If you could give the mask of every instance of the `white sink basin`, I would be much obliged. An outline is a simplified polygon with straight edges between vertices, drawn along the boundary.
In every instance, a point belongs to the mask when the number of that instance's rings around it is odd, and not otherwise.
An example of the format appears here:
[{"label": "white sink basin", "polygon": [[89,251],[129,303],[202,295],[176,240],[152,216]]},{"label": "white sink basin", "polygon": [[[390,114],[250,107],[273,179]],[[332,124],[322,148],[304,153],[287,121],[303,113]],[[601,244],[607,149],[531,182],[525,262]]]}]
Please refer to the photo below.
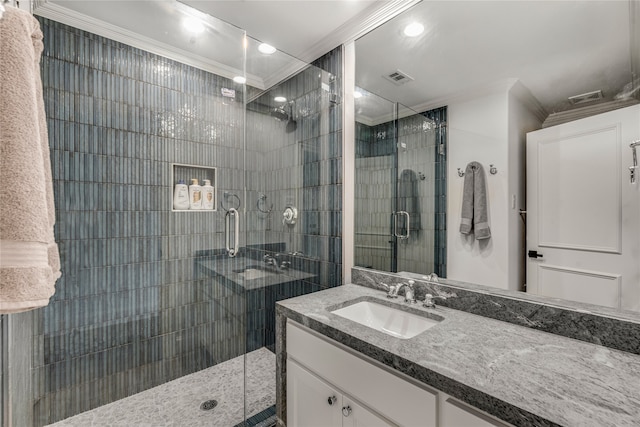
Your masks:
[{"label": "white sink basin", "polygon": [[367,301],[360,302],[332,311],[332,313],[385,333],[394,337],[405,339],[411,338],[438,324],[440,320],[437,320],[420,316],[383,305]]}]

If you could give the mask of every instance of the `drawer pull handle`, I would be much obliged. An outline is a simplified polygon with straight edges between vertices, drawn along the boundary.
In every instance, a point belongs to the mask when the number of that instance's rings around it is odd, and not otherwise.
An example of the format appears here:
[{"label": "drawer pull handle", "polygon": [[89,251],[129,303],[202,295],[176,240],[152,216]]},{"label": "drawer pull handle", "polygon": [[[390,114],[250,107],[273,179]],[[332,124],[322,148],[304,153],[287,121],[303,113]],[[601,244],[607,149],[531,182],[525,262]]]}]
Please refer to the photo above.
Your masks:
[{"label": "drawer pull handle", "polygon": [[332,396],[327,399],[329,405],[332,406],[337,400],[336,396]]},{"label": "drawer pull handle", "polygon": [[342,408],[342,412],[344,417],[349,417],[352,412],[352,408],[349,406],[347,406]]}]

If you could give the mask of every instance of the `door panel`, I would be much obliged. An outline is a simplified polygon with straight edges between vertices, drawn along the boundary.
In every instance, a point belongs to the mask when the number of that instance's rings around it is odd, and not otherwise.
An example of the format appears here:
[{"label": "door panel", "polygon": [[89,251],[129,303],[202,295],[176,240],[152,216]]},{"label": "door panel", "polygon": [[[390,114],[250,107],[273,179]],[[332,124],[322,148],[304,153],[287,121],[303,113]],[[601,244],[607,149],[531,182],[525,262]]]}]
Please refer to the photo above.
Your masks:
[{"label": "door panel", "polygon": [[[340,393],[296,363],[291,360],[287,360],[287,420],[290,426],[321,427],[342,426],[341,406],[342,398]],[[335,400],[330,400],[334,396]]]},{"label": "door panel", "polygon": [[581,302],[602,305],[609,307],[616,308],[620,306],[621,277],[603,272],[587,271],[537,263],[539,282],[539,293],[551,297],[574,300]]},{"label": "door panel", "polygon": [[640,310],[640,192],[637,184],[630,183],[628,168],[631,164],[632,154],[629,144],[640,138],[640,106],[633,106],[527,134],[527,250],[538,252],[541,257],[527,257],[527,291],[536,294],[626,309]]},{"label": "door panel", "polygon": [[621,217],[621,208],[620,137],[620,124],[614,126],[571,135],[560,134],[537,143],[538,157],[537,173],[538,185],[538,209],[539,241],[538,246],[620,253]]}]

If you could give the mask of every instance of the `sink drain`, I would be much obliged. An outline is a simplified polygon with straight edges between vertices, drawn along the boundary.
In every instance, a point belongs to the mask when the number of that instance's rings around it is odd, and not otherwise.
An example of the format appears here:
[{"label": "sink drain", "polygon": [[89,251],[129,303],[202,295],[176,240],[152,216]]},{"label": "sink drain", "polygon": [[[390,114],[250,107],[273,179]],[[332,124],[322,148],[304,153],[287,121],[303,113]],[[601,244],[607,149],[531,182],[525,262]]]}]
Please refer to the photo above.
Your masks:
[{"label": "sink drain", "polygon": [[200,409],[206,411],[214,409],[218,404],[218,402],[217,401],[212,399],[213,400],[208,400],[204,402],[200,405]]}]

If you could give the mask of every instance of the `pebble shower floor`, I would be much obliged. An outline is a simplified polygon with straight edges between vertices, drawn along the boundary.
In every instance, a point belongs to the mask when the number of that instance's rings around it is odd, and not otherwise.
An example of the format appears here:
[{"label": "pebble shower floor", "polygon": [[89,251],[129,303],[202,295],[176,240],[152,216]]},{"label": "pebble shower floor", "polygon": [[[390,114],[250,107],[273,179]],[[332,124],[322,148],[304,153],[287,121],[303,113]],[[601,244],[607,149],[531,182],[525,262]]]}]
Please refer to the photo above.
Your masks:
[{"label": "pebble shower floor", "polygon": [[[95,409],[85,412],[50,425],[57,427],[95,427],[134,426],[138,427],[185,426],[229,427],[242,423],[244,419],[244,408],[242,404],[245,393],[243,377],[245,373],[243,357],[241,356],[222,363]],[[275,404],[275,354],[263,347],[246,355],[246,388],[247,418],[251,418]],[[217,399],[218,405],[213,409],[205,412],[199,408],[203,401]],[[259,425],[267,427],[272,422],[266,422]]]}]

